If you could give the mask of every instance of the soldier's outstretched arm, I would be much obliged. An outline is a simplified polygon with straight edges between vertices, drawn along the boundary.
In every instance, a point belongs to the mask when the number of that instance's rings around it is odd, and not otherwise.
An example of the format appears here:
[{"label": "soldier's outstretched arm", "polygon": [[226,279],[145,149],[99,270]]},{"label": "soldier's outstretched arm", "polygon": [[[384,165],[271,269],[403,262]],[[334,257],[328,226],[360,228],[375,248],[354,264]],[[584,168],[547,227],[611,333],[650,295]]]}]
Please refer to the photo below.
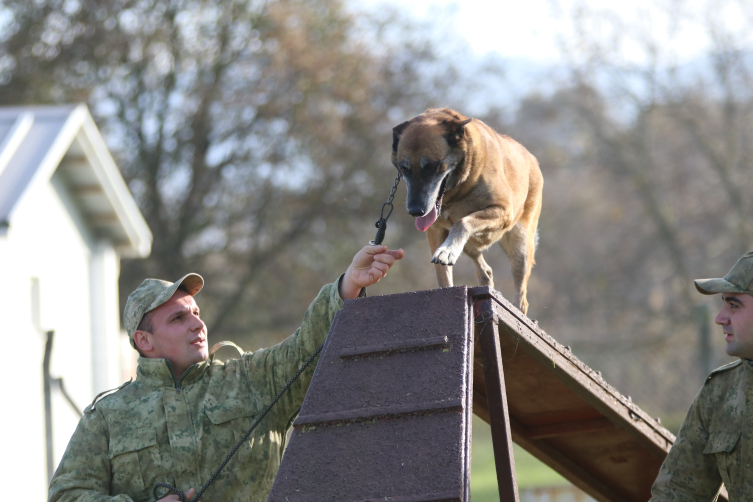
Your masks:
[{"label": "soldier's outstretched arm", "polygon": [[[334,283],[324,286],[306,311],[301,326],[294,334],[275,346],[252,354],[246,354],[242,358],[249,378],[257,388],[263,388],[268,390],[268,403],[325,340],[336,312],[342,307],[343,300],[356,298],[361,290],[380,281],[397,261],[403,258],[404,250],[390,250],[385,246],[366,246],[356,253],[346,272]],[[292,387],[281,399],[273,411],[284,425],[299,409],[313,374],[315,364],[311,364],[301,375]]]}]

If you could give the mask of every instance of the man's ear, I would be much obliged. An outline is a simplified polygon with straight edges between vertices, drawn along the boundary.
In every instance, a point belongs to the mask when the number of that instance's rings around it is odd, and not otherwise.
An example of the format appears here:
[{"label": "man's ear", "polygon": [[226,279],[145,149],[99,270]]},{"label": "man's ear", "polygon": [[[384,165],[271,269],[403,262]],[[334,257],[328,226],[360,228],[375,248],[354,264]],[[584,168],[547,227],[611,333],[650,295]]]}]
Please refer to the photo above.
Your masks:
[{"label": "man's ear", "polygon": [[135,344],[139,350],[143,353],[147,353],[154,348],[151,341],[147,335],[151,334],[146,331],[140,330],[136,330],[133,336]]},{"label": "man's ear", "polygon": [[456,147],[464,136],[465,126],[474,119],[470,118],[465,120],[460,121],[452,119],[445,119],[442,123],[446,126],[445,137],[450,147]]},{"label": "man's ear", "polygon": [[395,158],[396,158],[399,141],[400,137],[405,129],[408,125],[410,121],[406,121],[398,125],[393,128],[393,138],[392,149],[393,163],[395,163]]}]

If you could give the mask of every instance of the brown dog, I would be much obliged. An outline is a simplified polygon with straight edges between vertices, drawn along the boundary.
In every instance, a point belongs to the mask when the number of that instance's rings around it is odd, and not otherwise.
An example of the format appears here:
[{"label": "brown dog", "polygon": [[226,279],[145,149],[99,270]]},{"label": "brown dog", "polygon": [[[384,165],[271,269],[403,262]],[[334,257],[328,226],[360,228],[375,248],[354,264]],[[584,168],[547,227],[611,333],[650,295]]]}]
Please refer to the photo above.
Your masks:
[{"label": "brown dog", "polygon": [[393,128],[392,162],[403,174],[407,188],[407,210],[416,220],[417,229],[425,231],[433,255],[439,287],[453,286],[451,267],[463,251],[474,261],[480,285],[493,287],[492,269],[483,258],[482,251],[501,239],[501,244],[511,261],[515,292],[514,302],[525,314],[527,310],[527,283],[533,266],[538,223],[542,201],[543,178],[536,158],[521,145],[507,136],[499,134],[482,122],[465,117],[459,113],[446,109],[432,109]]}]

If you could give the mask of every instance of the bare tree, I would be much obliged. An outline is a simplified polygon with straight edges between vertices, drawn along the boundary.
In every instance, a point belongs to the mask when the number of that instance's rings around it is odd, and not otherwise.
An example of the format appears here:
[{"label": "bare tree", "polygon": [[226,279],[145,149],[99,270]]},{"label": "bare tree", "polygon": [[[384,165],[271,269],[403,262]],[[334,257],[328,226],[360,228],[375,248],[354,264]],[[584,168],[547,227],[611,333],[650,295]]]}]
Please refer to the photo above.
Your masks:
[{"label": "bare tree", "polygon": [[[451,66],[438,60],[421,27],[387,11],[374,18],[347,13],[339,0],[304,0],[254,1],[162,0],[61,1],[2,3],[10,20],[0,41],[0,102],[6,104],[88,101],[155,236],[150,259],[124,262],[121,280],[122,298],[146,276],[176,278],[193,269],[207,276],[207,292],[202,298],[211,332],[224,336],[241,336],[255,326],[290,328],[299,322],[298,316],[321,283],[323,273],[348,266],[334,240],[358,235],[359,241],[349,247],[350,254],[367,240],[360,236],[374,233],[373,225],[394,173],[389,161],[391,126],[433,103],[433,97],[450,86]],[[271,307],[274,317],[268,317],[268,287],[301,284],[295,292],[280,293],[292,305]],[[312,254],[320,256],[319,273],[307,272]]]},{"label": "bare tree", "polygon": [[[716,21],[710,11],[721,6],[717,1],[694,14],[672,9],[663,13],[668,29],[655,18],[643,24],[610,13],[580,8],[573,12],[563,54],[568,73],[552,96],[526,98],[513,122],[506,124],[540,158],[546,181],[541,224],[542,240],[531,296],[547,302],[547,310],[534,312],[545,323],[557,323],[556,337],[572,345],[592,365],[604,371],[608,379],[639,398],[639,403],[657,412],[683,414],[711,364],[722,362],[722,346],[709,340],[709,300],[696,294],[691,279],[723,274],[751,244],[751,201],[743,195],[751,190],[749,134],[753,124],[749,79],[752,61],[749,52],[727,25]],[[687,59],[674,52],[672,26],[686,22],[692,14],[703,24],[712,43],[707,52]],[[741,16],[749,30],[752,18]]]}]

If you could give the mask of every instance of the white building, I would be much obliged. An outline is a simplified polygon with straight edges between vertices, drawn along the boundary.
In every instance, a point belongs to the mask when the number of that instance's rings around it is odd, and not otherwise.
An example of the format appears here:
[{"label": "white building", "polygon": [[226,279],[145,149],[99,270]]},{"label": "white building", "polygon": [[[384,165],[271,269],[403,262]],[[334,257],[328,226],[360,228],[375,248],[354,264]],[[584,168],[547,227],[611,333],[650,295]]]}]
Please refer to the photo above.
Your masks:
[{"label": "white building", "polygon": [[[2,451],[0,467],[10,499],[47,500],[48,448],[52,447],[51,464],[55,469],[80,418],[56,384],[51,386],[51,406],[45,406],[43,362],[48,331],[55,331],[48,372],[55,378],[62,378],[68,394],[81,409],[90,403],[97,393],[121,384],[120,354],[122,345],[118,293],[119,261],[121,257],[146,257],[150,252],[152,236],[85,105],[52,107],[0,108],[0,309],[6,354],[2,399]],[[46,407],[51,409],[50,430],[47,426]]]}]

